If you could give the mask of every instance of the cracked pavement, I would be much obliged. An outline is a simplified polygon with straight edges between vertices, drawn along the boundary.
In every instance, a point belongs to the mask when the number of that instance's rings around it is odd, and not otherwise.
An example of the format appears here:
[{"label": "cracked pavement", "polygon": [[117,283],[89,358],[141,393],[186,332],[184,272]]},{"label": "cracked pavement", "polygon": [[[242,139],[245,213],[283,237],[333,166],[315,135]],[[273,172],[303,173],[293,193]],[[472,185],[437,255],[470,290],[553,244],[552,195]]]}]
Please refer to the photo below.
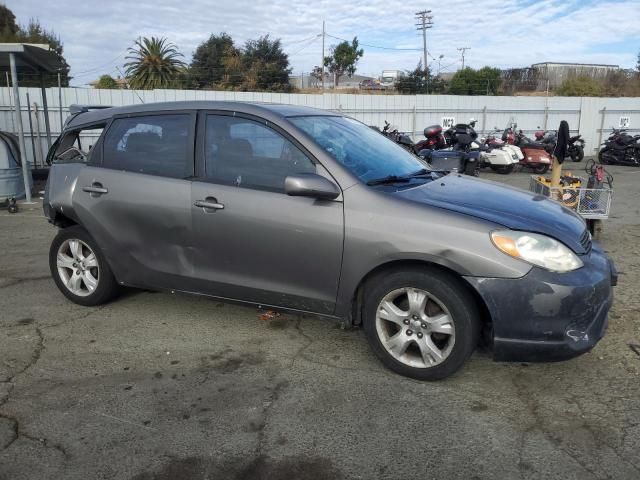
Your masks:
[{"label": "cracked pavement", "polygon": [[[424,384],[390,373],[372,356],[362,330],[345,331],[333,321],[310,316],[284,315],[263,322],[254,308],[229,305],[207,298],[133,291],[104,307],[86,308],[71,304],[58,292],[48,273],[47,252],[55,231],[41,216],[40,206],[23,207],[17,216],[0,212],[0,243],[5,247],[0,259],[0,480],[45,479],[333,479],[370,478],[640,479],[640,358],[628,345],[640,343],[639,259],[640,217],[637,195],[640,170],[612,166],[616,181],[613,218],[607,222],[602,240],[622,271],[607,335],[592,352],[569,362],[550,364],[497,364],[484,352],[476,352],[465,368],[450,380]],[[525,173],[502,176],[483,173],[483,177],[525,187],[529,177]]]}]

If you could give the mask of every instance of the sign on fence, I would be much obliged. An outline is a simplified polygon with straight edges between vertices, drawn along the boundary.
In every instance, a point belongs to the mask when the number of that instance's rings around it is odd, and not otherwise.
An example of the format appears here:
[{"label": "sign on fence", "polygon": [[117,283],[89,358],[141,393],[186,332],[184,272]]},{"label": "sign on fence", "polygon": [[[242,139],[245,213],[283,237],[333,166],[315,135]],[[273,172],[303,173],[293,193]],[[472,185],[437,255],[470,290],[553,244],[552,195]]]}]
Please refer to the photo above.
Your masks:
[{"label": "sign on fence", "polygon": [[454,126],[455,124],[455,117],[442,117],[441,121],[441,125],[445,130]]},{"label": "sign on fence", "polygon": [[630,117],[628,116],[621,116],[619,120],[619,128],[629,128],[630,126]]}]

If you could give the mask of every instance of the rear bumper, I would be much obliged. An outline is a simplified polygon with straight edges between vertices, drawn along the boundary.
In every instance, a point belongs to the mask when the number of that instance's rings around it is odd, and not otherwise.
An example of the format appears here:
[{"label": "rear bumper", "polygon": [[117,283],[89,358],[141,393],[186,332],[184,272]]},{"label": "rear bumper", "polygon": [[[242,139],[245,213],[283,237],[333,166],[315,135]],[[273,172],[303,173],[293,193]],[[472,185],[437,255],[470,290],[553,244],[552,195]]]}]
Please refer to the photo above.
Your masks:
[{"label": "rear bumper", "polygon": [[595,244],[591,254],[583,259],[584,267],[572,272],[562,274],[550,272],[535,267],[524,277],[517,279],[502,279],[467,277],[467,281],[475,288],[484,299],[492,318],[494,359],[498,361],[522,361],[533,362],[566,360],[591,350],[605,334],[608,322],[608,313],[613,303],[613,287],[617,281],[617,273],[612,261]]}]

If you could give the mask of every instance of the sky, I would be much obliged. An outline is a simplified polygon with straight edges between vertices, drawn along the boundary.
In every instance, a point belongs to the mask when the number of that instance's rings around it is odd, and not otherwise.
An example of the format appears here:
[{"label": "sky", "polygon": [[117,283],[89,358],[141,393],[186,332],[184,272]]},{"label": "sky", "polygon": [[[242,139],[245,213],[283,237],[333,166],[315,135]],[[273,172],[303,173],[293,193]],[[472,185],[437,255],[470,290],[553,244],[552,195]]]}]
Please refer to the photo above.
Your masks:
[{"label": "sky", "polygon": [[640,0],[541,0],[448,0],[444,1],[342,0],[287,1],[275,0],[190,0],[101,0],[5,0],[6,4],[15,14],[19,23],[25,24],[31,18],[38,18],[43,26],[56,32],[63,42],[65,58],[71,66],[72,85],[82,86],[104,74],[118,75],[128,49],[139,36],[164,36],[177,45],[188,63],[198,44],[207,39],[211,33],[228,32],[239,46],[247,40],[268,34],[273,38],[281,38],[295,75],[308,71],[320,63],[322,52],[322,21],[326,21],[326,50],[343,39],[358,38],[364,49],[364,55],[358,65],[358,74],[378,77],[383,69],[413,70],[422,56],[422,34],[416,30],[414,14],[422,10],[432,10],[434,26],[427,33],[427,47],[432,70],[437,71],[439,56],[441,71],[454,71],[461,66],[459,47],[470,47],[465,56],[465,64],[475,68],[489,65],[501,68],[526,66],[544,61],[615,64],[627,68],[635,67],[640,46]]}]

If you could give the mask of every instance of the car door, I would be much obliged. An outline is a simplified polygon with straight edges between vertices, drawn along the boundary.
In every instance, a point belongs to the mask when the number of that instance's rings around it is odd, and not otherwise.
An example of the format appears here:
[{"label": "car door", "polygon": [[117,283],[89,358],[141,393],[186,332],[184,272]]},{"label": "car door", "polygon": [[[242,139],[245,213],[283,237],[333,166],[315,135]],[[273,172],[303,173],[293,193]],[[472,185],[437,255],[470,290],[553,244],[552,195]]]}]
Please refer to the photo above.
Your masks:
[{"label": "car door", "polygon": [[194,152],[195,112],[169,112],[115,117],[92,153],[92,161],[81,170],[73,196],[74,209],[82,224],[94,238],[107,258],[116,277],[122,283],[143,287],[180,289],[183,279],[191,275],[191,265],[187,258],[187,245],[191,224],[191,180],[194,170]]},{"label": "car door", "polygon": [[194,276],[208,294],[269,305],[328,314],[334,310],[342,260],[343,236],[343,205],[340,197],[330,201],[306,197],[295,197],[284,194],[284,179],[288,174],[324,172],[325,176],[330,177],[293,139],[263,120],[238,114],[211,113],[201,112],[198,124],[197,168],[198,176],[192,184],[193,252]]}]

